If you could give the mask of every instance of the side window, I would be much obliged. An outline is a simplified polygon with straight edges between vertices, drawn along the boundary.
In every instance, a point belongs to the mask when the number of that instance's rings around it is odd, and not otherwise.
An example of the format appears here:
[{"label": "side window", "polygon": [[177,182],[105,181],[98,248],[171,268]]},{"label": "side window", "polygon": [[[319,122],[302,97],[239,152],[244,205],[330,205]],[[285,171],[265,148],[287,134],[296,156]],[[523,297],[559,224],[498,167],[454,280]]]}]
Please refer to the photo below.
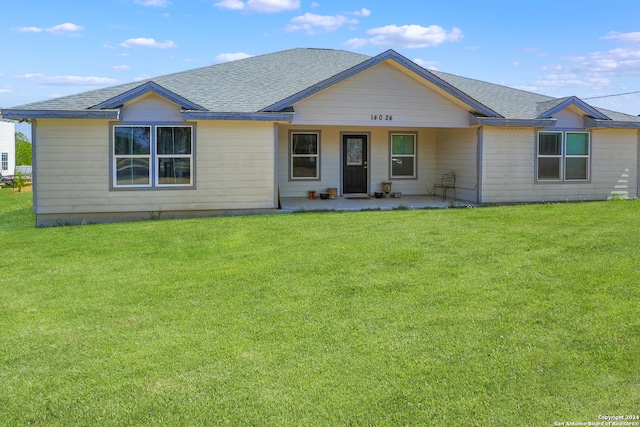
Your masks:
[{"label": "side window", "polygon": [[414,178],[416,175],[416,134],[391,134],[391,160],[390,173],[391,178]]},{"label": "side window", "polygon": [[114,188],[184,187],[193,185],[193,126],[136,125],[132,126],[116,125],[113,128],[113,168],[112,175]]},{"label": "side window", "polygon": [[151,186],[151,128],[148,126],[116,126],[113,131],[114,135],[113,145],[114,149],[114,173],[113,182],[115,187],[124,186]]},{"label": "side window", "polygon": [[191,127],[157,127],[156,150],[157,159],[156,164],[157,177],[156,180],[158,186],[173,185],[192,185],[192,136]]},{"label": "side window", "polygon": [[291,169],[290,174],[290,179],[318,179],[320,175],[319,162],[319,133],[291,133],[290,160]]},{"label": "side window", "polygon": [[590,142],[589,133],[585,132],[551,132],[546,131],[538,133],[537,152],[537,181],[584,181],[589,179],[590,147]]}]

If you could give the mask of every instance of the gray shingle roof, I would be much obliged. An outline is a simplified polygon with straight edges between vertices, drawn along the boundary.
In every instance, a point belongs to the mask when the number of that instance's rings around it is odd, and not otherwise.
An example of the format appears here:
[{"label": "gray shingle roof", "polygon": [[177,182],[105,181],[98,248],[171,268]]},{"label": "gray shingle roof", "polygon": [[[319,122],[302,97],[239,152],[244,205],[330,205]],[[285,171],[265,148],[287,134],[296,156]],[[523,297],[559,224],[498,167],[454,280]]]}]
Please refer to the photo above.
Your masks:
[{"label": "gray shingle roof", "polygon": [[146,83],[151,81],[192,102],[214,112],[257,112],[263,108],[356,65],[369,58],[368,56],[337,50],[311,49],[294,49],[171,74],[140,81],[25,105],[14,107],[12,109],[47,110],[72,110],[87,109]]},{"label": "gray shingle roof", "polygon": [[[301,48],[283,51],[171,74],[144,80],[15,107],[6,110],[34,110],[38,111],[85,110],[119,96],[126,92],[149,82],[153,82],[183,98],[212,112],[254,113],[304,91],[372,59],[365,55],[339,50]],[[427,70],[430,73],[476,101],[508,119],[535,119],[542,113],[563,102],[568,98],[556,98],[442,72]],[[600,109],[596,109],[614,121],[640,123],[640,117]]]}]

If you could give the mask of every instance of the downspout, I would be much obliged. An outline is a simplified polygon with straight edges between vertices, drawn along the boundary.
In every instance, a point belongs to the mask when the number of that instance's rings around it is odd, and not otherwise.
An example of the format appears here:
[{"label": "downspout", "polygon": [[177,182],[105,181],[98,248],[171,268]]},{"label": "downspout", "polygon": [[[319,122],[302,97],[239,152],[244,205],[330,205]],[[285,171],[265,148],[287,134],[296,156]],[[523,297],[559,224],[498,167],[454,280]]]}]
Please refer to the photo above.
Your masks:
[{"label": "downspout", "polygon": [[279,156],[279,127],[278,123],[274,122],[274,145],[273,143],[274,151],[274,204],[273,206],[277,209],[281,209],[279,187],[279,170],[278,166]]},{"label": "downspout", "polygon": [[32,182],[33,204],[33,211],[36,216],[36,227],[37,225],[37,215],[38,211],[37,207],[38,203],[38,197],[39,193],[37,189],[38,185],[37,172],[38,169],[37,164],[37,149],[36,140],[37,142],[36,134],[37,120],[32,118],[31,123],[31,133],[32,155]]},{"label": "downspout", "polygon": [[483,126],[480,126],[477,131],[477,182],[476,199],[476,203],[482,203],[482,188],[483,182],[482,178],[483,168]]}]

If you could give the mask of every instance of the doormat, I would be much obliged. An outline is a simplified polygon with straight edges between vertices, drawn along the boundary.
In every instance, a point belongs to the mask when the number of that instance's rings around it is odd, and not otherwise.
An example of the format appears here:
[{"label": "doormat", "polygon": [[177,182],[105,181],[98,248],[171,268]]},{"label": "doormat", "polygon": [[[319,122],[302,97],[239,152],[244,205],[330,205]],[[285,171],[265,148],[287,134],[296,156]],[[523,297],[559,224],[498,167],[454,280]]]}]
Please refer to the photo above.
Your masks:
[{"label": "doormat", "polygon": [[362,196],[350,196],[346,197],[346,199],[351,200],[366,200],[371,198],[368,196],[364,196],[364,195]]}]

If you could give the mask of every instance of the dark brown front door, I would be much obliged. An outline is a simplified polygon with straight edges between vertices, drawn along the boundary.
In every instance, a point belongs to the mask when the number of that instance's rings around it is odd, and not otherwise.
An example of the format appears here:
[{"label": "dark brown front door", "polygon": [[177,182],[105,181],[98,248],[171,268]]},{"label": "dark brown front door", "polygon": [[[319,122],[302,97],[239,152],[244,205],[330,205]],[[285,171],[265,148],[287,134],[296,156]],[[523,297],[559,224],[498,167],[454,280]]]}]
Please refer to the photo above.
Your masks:
[{"label": "dark brown front door", "polygon": [[367,154],[367,135],[343,135],[343,194],[368,193]]}]

